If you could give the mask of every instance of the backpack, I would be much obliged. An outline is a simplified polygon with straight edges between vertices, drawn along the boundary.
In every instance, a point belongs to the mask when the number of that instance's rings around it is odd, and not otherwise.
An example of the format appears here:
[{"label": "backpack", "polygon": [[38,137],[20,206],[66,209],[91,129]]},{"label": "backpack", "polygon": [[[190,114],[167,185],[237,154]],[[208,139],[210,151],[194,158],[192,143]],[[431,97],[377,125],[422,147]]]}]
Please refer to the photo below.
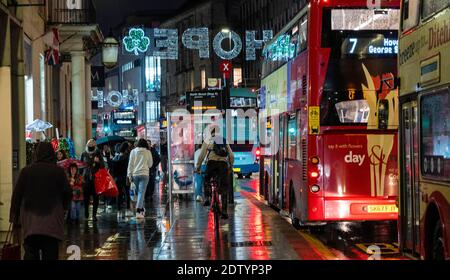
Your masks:
[{"label": "backpack", "polygon": [[227,157],[228,155],[228,148],[227,150],[225,139],[223,139],[222,144],[219,144],[214,141],[213,146],[213,150],[216,155],[220,157]]}]

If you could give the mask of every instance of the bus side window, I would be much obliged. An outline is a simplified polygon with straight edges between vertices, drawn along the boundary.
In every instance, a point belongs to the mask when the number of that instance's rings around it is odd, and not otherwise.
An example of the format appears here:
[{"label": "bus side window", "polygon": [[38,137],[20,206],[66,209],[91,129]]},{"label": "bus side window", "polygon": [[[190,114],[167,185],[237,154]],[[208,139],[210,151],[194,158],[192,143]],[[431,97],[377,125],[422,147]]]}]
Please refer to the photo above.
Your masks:
[{"label": "bus side window", "polygon": [[378,129],[386,129],[388,128],[389,114],[389,101],[384,99],[379,101],[378,110]]},{"label": "bus side window", "polygon": [[416,0],[404,0],[402,10],[402,31],[406,31],[418,25],[419,21],[420,1]]}]

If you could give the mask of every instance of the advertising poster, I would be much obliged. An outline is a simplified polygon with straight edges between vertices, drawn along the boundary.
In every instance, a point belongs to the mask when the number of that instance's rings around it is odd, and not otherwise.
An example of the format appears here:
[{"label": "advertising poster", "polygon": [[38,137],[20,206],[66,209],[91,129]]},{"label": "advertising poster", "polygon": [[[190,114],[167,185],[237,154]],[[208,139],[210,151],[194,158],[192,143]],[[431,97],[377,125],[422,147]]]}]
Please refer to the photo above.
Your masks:
[{"label": "advertising poster", "polygon": [[265,99],[265,107],[268,111],[269,115],[276,114],[274,110],[278,110],[278,113],[285,112],[287,111],[287,95],[288,90],[287,83],[288,76],[287,75],[287,65],[285,65],[261,81],[261,86],[264,90],[264,96],[261,100]]}]

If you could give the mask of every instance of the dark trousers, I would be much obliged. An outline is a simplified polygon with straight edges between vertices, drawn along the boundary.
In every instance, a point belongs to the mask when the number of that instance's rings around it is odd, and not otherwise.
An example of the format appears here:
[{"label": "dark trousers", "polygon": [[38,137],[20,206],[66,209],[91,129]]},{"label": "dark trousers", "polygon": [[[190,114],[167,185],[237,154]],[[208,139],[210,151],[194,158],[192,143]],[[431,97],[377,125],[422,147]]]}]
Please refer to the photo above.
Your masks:
[{"label": "dark trousers", "polygon": [[99,198],[97,194],[96,193],[94,183],[93,181],[86,181],[84,191],[84,199],[85,215],[85,219],[89,218],[89,208],[91,195],[93,198],[93,217],[96,217],[99,203]]},{"label": "dark trousers", "polygon": [[117,198],[117,208],[119,212],[122,208],[123,203],[126,202],[126,205],[127,209],[131,209],[130,208],[129,187],[126,184],[126,179],[121,179],[117,178],[116,181],[119,192],[119,194]]},{"label": "dark trousers", "polygon": [[221,196],[222,208],[222,213],[226,214],[227,212],[228,201],[229,189],[230,184],[229,183],[229,170],[227,162],[219,161],[208,161],[206,168],[206,172],[204,184],[204,191],[206,200],[211,200],[211,187],[209,183],[212,177],[216,176],[218,183],[218,191]]},{"label": "dark trousers", "polygon": [[149,181],[147,185],[146,193],[146,197],[148,198],[152,198],[154,193],[155,188],[156,176],[156,171],[150,171],[149,176]]},{"label": "dark trousers", "polygon": [[25,255],[24,256],[24,260],[59,260],[59,240],[55,238],[47,236],[39,235],[30,235],[25,239],[24,244]]}]

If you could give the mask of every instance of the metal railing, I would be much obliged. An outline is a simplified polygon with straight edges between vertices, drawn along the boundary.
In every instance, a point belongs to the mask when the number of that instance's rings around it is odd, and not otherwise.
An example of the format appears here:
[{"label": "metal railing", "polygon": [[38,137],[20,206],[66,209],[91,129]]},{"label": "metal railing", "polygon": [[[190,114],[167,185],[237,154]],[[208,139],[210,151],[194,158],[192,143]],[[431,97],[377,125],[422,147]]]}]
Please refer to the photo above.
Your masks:
[{"label": "metal railing", "polygon": [[49,1],[48,18],[48,22],[52,24],[88,24],[96,22],[96,11],[94,6],[92,0],[77,0],[77,5],[69,6],[68,5],[66,0],[55,0]]}]

